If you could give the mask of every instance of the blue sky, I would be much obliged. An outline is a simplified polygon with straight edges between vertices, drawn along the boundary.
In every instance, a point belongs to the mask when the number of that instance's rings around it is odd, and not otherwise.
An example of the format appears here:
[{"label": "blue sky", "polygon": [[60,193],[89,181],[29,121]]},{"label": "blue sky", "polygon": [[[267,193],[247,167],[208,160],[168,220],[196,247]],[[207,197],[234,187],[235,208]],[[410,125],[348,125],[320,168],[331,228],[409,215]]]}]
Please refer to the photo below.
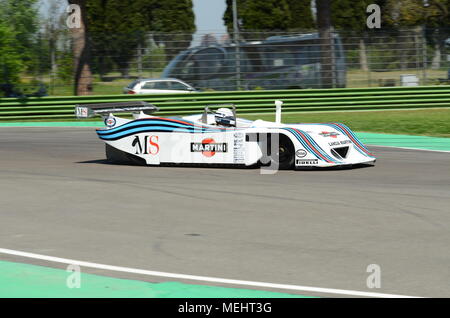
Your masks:
[{"label": "blue sky", "polygon": [[194,12],[196,16],[196,22],[197,30],[203,32],[225,32],[226,29],[223,22],[223,15],[225,11],[226,7],[225,0],[193,0],[194,8]]}]

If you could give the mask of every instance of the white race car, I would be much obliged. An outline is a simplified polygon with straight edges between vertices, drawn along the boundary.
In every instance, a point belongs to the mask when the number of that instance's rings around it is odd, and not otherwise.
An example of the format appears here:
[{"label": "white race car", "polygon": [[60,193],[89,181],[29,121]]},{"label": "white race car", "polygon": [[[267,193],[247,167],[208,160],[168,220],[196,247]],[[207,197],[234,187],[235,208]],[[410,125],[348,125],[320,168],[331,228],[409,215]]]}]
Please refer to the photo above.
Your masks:
[{"label": "white race car", "polygon": [[[176,164],[218,166],[228,165],[235,166],[250,166],[261,165],[271,167],[275,170],[314,167],[323,167],[346,166],[375,163],[376,159],[347,126],[339,123],[317,123],[285,124],[281,123],[281,101],[276,101],[276,122],[258,120],[253,121],[236,117],[235,107],[231,105],[216,105],[217,110],[211,111],[209,106],[200,114],[177,117],[159,117],[152,115],[159,108],[145,102],[109,103],[81,105],[76,105],[76,114],[79,119],[101,114],[107,128],[97,129],[97,134],[106,144],[106,157],[113,162],[153,165],[172,165]],[[127,119],[115,116],[116,113],[132,113],[135,119]]]}]

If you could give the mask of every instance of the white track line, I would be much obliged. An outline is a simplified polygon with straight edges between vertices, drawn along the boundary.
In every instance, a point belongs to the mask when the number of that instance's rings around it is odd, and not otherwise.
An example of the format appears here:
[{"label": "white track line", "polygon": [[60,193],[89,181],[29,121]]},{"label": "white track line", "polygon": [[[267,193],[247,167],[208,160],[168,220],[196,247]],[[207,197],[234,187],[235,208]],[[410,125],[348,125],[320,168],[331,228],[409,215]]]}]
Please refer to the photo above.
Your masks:
[{"label": "white track line", "polygon": [[390,294],[358,291],[337,289],[315,287],[259,282],[210,277],[171,273],[139,269],[108,265],[76,260],[49,256],[13,250],[0,248],[0,253],[30,258],[52,262],[76,265],[83,267],[93,268],[120,272],[124,272],[143,275],[178,279],[185,280],[190,280],[226,284],[249,286],[275,289],[290,290],[319,293],[364,297],[398,298],[417,298],[414,296],[410,296]]},{"label": "white track line", "polygon": [[440,150],[425,149],[417,148],[404,147],[392,146],[381,145],[371,144],[366,144],[365,142],[365,145],[377,147],[382,147],[393,148],[409,150],[415,150],[422,151],[435,152],[450,153],[450,151]]}]

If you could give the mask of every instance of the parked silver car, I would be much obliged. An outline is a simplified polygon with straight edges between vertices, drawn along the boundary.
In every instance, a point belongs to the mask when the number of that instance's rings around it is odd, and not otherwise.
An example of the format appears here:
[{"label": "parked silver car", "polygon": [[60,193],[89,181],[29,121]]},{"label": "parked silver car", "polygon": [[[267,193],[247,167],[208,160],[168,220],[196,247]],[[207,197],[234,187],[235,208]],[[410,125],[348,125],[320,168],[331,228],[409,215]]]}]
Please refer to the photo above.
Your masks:
[{"label": "parked silver car", "polygon": [[123,89],[125,94],[148,94],[171,93],[187,93],[196,92],[197,90],[188,84],[180,80],[172,78],[160,78],[156,79],[142,79],[136,80],[131,83]]}]

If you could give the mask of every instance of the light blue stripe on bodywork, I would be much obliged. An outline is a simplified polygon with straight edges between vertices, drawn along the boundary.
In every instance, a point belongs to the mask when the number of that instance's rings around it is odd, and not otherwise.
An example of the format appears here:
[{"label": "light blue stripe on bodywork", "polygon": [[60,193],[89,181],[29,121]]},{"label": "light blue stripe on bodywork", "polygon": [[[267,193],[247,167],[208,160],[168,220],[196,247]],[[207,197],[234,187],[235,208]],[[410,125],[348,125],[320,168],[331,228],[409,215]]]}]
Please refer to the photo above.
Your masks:
[{"label": "light blue stripe on bodywork", "polygon": [[340,162],[328,155],[316,142],[309,134],[301,130],[299,130],[313,145],[317,150],[329,160],[337,163],[341,163]]},{"label": "light blue stripe on bodywork", "polygon": [[283,129],[288,131],[291,132],[302,145],[302,146],[315,156],[317,159],[322,160],[324,160],[318,156],[315,151],[311,149],[307,143],[305,143],[303,139],[299,136],[298,135],[293,129],[289,128],[283,128]]},{"label": "light blue stripe on bodywork", "polygon": [[[367,151],[369,151],[362,143],[356,135],[354,135],[350,129],[345,125],[340,123],[340,125],[341,125],[347,129],[349,134],[351,134],[351,137],[356,141],[355,146],[354,148],[363,155],[367,157],[374,158],[374,157],[360,150],[359,148],[363,148]],[[339,131],[344,135],[348,137],[349,137],[347,133],[340,127],[335,124],[331,123],[312,123],[310,124],[300,124],[303,125],[316,125],[327,126],[331,128],[335,129]]]},{"label": "light blue stripe on bodywork", "polygon": [[[147,126],[136,128],[131,128],[121,132],[115,134],[107,135],[99,135],[100,138],[105,140],[112,139],[120,139],[122,136],[136,134],[142,132],[162,131],[167,132],[174,132],[191,133],[195,131],[193,130],[192,130],[184,128],[179,128],[160,126],[153,125],[149,125]],[[216,131],[211,131],[207,129],[198,129],[198,132],[218,132]]]},{"label": "light blue stripe on bodywork", "polygon": [[156,120],[138,120],[140,121],[135,121],[116,127],[112,129],[104,130],[98,130],[97,132],[100,134],[109,134],[114,133],[114,132],[119,130],[126,129],[125,132],[133,127],[141,125],[150,125],[148,126],[160,124],[169,125],[176,127],[179,127],[188,129],[197,130],[208,129],[216,131],[223,131],[219,128],[215,128],[205,127],[194,126],[186,124],[178,123],[172,121]]},{"label": "light blue stripe on bodywork", "polygon": [[303,133],[306,139],[307,138],[308,139],[314,148],[312,148],[304,141],[302,137],[295,129],[289,128],[283,128],[291,132],[300,142],[303,146],[304,147],[310,151],[317,159],[327,162],[319,155],[321,155],[327,159],[328,161],[336,163],[342,163],[332,158],[323,151],[323,149],[314,142],[311,143],[311,138],[306,132],[299,130],[299,132]]},{"label": "light blue stripe on bodywork", "polygon": [[[319,153],[330,161],[336,163],[341,163],[341,162],[336,160],[328,155],[312,138],[309,134],[301,130],[297,130],[302,133],[312,145],[315,149],[313,149],[313,152],[319,152]],[[307,145],[309,149],[311,149],[307,144],[303,142],[303,139],[298,133],[295,129],[290,128],[287,129],[291,130],[292,129],[292,131],[291,131],[302,144],[303,146]],[[323,158],[318,157],[318,159],[323,160]]]}]

